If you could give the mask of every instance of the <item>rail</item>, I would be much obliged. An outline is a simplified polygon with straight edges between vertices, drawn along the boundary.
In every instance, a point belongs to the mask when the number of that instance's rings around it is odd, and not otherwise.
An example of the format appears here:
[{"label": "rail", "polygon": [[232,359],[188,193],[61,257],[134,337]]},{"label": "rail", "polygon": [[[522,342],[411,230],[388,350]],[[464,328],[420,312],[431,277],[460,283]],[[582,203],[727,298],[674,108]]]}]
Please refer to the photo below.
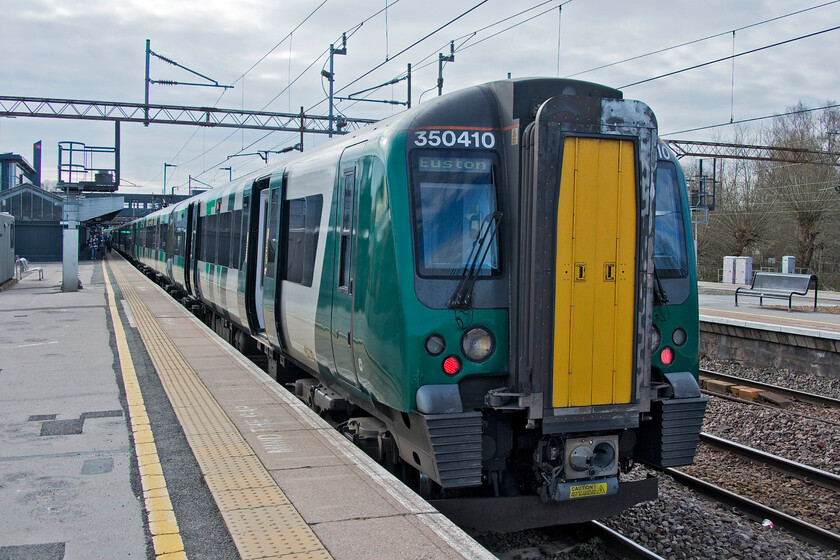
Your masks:
[{"label": "rail", "polygon": [[756,520],[770,519],[778,526],[784,528],[792,534],[805,541],[830,550],[840,549],[840,535],[827,530],[770,507],[754,501],[684,473],[673,468],[667,468],[663,470],[680,483],[715,500],[737,509]]},{"label": "rail", "polygon": [[584,529],[589,533],[602,539],[606,545],[606,551],[619,558],[630,560],[664,560],[662,557],[597,521],[591,521],[583,525]]},{"label": "rail", "polygon": [[835,474],[793,461],[710,434],[700,433],[700,441],[715,448],[732,453],[750,461],[764,464],[775,470],[802,480],[806,479],[827,489],[840,493],[840,476]]}]

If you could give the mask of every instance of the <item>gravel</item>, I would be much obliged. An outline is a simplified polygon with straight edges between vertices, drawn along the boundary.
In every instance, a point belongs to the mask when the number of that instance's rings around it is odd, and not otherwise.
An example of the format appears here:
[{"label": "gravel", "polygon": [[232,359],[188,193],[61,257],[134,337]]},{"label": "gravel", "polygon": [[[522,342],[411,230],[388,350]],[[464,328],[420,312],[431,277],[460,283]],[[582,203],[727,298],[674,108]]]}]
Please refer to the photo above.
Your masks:
[{"label": "gravel", "polygon": [[[781,559],[810,560],[839,560],[840,554],[836,551],[827,551],[803,542],[779,529],[764,527],[762,523],[752,520],[721,504],[703,498],[666,475],[638,467],[633,474],[643,476],[649,472],[659,477],[660,496],[656,501],[643,503],[625,511],[622,515],[602,520],[604,524],[667,559],[754,560]],[[490,533],[475,535],[481,543],[501,558],[507,560],[577,560],[605,557],[588,549],[590,543],[583,543],[583,549],[569,544],[568,535],[563,536],[558,528],[542,530],[531,530],[508,534]]]},{"label": "gravel", "polygon": [[759,406],[747,405],[718,398],[712,397],[707,408],[704,424],[704,431],[770,453],[840,475],[840,426],[823,422],[817,419],[788,413],[782,410]]},{"label": "gravel", "polygon": [[[815,559],[840,560],[840,551],[827,551],[803,542],[777,528],[769,528],[723,505],[706,499],[681,485],[666,474],[649,472],[659,477],[660,496],[656,501],[640,504],[613,518],[602,520],[608,526],[668,559]],[[796,405],[789,410],[747,405],[711,397],[704,423],[704,431],[809,465],[840,474],[840,426],[835,412]],[[703,479],[710,479],[728,488],[797,515],[801,514],[816,524],[840,531],[840,497],[814,485],[794,480],[734,457],[722,458],[719,452],[700,446],[695,465],[682,469]],[[597,558],[601,556],[580,552],[566,542],[552,549],[550,545],[557,536],[556,529],[505,534],[482,535],[479,539],[503,558],[517,560]],[[840,398],[840,380],[783,370],[746,368],[738,364],[703,361],[703,368],[815,393]],[[628,478],[643,477],[650,471],[638,465]]]},{"label": "gravel", "polygon": [[692,559],[705,558],[719,560],[743,559],[748,560],[764,560],[769,558],[796,559],[839,559],[838,551],[826,551],[802,542],[775,528],[765,528],[762,524],[745,517],[720,504],[706,500],[675,482],[669,476],[660,474],[660,496],[657,501],[641,504],[628,510],[619,517],[607,519],[605,523],[612,528],[666,558],[673,559]]},{"label": "gravel", "polygon": [[701,444],[692,466],[678,469],[688,474],[714,484],[763,504],[771,504],[774,508],[816,525],[840,534],[840,494],[810,482],[803,481],[778,472],[767,466],[757,464],[729,453]]}]

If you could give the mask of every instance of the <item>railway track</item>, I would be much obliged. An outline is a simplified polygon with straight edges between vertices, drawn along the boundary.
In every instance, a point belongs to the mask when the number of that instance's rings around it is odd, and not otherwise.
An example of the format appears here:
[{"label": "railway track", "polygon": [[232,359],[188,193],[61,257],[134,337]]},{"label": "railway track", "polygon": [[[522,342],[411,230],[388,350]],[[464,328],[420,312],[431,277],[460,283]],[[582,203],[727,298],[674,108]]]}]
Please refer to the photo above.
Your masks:
[{"label": "railway track", "polygon": [[775,525],[782,527],[792,534],[805,541],[829,550],[835,550],[840,548],[840,535],[837,534],[765,505],[739,495],[735,493],[672,468],[668,468],[663,471],[672,476],[675,480],[688,487],[719,502],[734,508],[755,519],[771,519]]},{"label": "railway track", "polygon": [[584,523],[526,531],[519,535],[514,532],[512,542],[518,542],[519,547],[508,547],[510,540],[498,534],[484,543],[488,550],[503,560],[529,559],[586,558],[616,558],[624,560],[665,560],[661,556],[597,520]]},{"label": "railway track", "polygon": [[[732,507],[757,520],[767,519],[772,520],[774,524],[805,541],[830,550],[840,549],[840,535],[799,518],[736,493],[676,469],[663,470],[680,483],[727,506]],[[768,466],[777,471],[800,480],[815,484],[832,491],[840,493],[840,476],[774,455],[709,434],[703,433],[700,437],[701,442],[716,449],[730,453],[752,462]]]},{"label": "railway track", "polygon": [[637,543],[597,521],[592,521],[586,524],[588,529],[596,536],[604,541],[606,551],[617,558],[632,560],[665,560],[661,556]]},{"label": "railway track", "polygon": [[778,471],[802,480],[807,480],[828,489],[840,493],[840,476],[835,474],[793,461],[710,434],[700,433],[700,441],[714,448],[729,452],[753,462],[765,464]]},{"label": "railway track", "polygon": [[767,384],[749,379],[734,376],[709,370],[700,369],[700,378],[706,378],[733,383],[743,386],[769,391],[783,396],[788,398],[815,405],[836,409],[840,409],[840,399],[825,396],[796,390],[780,386]]}]

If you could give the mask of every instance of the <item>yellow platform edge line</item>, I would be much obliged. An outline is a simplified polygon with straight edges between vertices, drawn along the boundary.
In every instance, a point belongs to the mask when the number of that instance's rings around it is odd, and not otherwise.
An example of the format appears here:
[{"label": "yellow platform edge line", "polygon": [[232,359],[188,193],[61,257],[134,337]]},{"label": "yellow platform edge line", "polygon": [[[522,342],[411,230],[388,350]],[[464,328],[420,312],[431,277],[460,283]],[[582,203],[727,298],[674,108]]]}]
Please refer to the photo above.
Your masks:
[{"label": "yellow platform edge line", "polygon": [[[227,415],[134,289],[132,285],[121,271],[115,267],[112,271],[124,299],[130,307],[135,323],[170,402],[188,402],[191,407],[201,403],[206,409],[198,418],[188,410],[172,405],[179,421],[185,429],[185,434],[191,447],[197,443],[191,429],[200,428],[228,435],[235,443],[244,445],[260,466],[257,472],[232,473],[220,474],[214,467],[214,459],[224,457],[224,450],[206,455],[193,453],[205,477],[210,479],[208,486],[220,512],[228,527],[235,545],[243,557],[250,557],[253,534],[265,530],[255,526],[250,529],[232,530],[230,520],[235,517],[241,518],[243,506],[231,507],[216,494],[234,489],[246,490],[258,487],[270,487],[280,493],[285,501],[291,505]],[[319,558],[332,558],[318,537],[294,509],[302,525],[297,531],[304,533],[298,541],[298,546],[278,551],[277,557],[298,557],[313,554]],[[255,508],[266,507],[257,500],[251,507]],[[190,393],[185,400],[184,390]],[[269,553],[268,557],[276,557]]]},{"label": "yellow platform edge line", "polygon": [[[155,490],[162,495],[144,500],[147,516],[147,523],[153,536],[153,545],[157,559],[172,558],[187,558],[168,492],[165,492],[166,486],[165,478],[159,468],[159,460],[151,428],[148,424],[148,418],[125,332],[119,314],[111,279],[104,260],[102,266],[108,298],[109,311],[111,316],[118,354],[118,359],[125,389],[128,407],[129,419],[143,419],[142,427],[137,429],[132,425],[135,444],[135,452],[140,466],[139,456],[144,456],[143,466],[140,470],[141,485],[145,493],[151,490]],[[148,469],[149,464],[158,464],[158,469]]]}]

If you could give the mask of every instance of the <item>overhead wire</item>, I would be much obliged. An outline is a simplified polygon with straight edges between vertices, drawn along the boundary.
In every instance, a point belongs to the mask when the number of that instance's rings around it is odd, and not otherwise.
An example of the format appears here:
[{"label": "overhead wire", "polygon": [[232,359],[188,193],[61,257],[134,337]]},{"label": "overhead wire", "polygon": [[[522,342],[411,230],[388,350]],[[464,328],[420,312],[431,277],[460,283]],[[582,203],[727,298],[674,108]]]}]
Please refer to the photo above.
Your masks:
[{"label": "overhead wire", "polygon": [[382,62],[356,78],[338,90],[336,93],[343,91],[380,68],[387,63],[400,56],[406,52],[450,25],[459,20],[488,2],[490,0],[482,0],[459,15],[434,30],[400,51],[388,60]]},{"label": "overhead wire", "polygon": [[717,124],[698,127],[660,134],[659,138],[680,134],[705,130],[738,124],[740,124],[790,115],[815,111],[840,107],[840,104],[832,104],[819,107],[792,111],[771,115],[756,117]]},{"label": "overhead wire", "polygon": [[[270,100],[262,107],[262,111],[266,110],[269,106],[287,91],[322,58],[330,50],[327,48],[314,58],[311,63],[292,80]],[[384,7],[353,26],[344,33],[348,38],[355,34],[363,25],[387,9],[397,4],[401,0],[393,0]],[[243,74],[243,76],[252,70],[260,62],[295,32],[305,21],[296,26],[291,32],[256,63]],[[216,148],[231,138],[237,132],[234,131],[221,140],[210,149],[183,164],[186,165],[207,154],[207,152]],[[238,150],[235,154],[241,153],[253,146],[257,142],[261,141],[276,131],[269,131],[268,133],[250,144]],[[309,19],[327,0],[325,0],[305,19]],[[198,176],[202,176],[209,170],[217,166],[212,166],[203,170]]]},{"label": "overhead wire", "polygon": [[[235,84],[241,80],[264,60],[288,39],[292,37],[293,33],[299,29],[326,4],[328,0],[322,0],[322,2],[313,10],[285,36],[254,63],[235,80],[231,84]],[[171,160],[177,160],[178,157],[194,138],[197,133],[198,129],[193,132]],[[216,107],[226,92],[226,87],[215,101],[213,107]],[[184,163],[186,165],[194,161],[199,157],[203,157],[206,153],[206,151],[198,156]],[[227,141],[235,132],[227,136],[222,142]]]},{"label": "overhead wire", "polygon": [[[458,37],[446,43],[421,59],[412,63],[412,70],[421,70],[429,66],[434,64],[436,60],[429,61],[428,63],[424,64],[427,60],[437,54],[453,41],[457,42],[462,41],[454,48],[454,52],[457,53],[501,34],[548,13],[559,7],[571,2],[573,0],[567,0],[546,10],[506,28],[483,39],[477,43],[464,47],[467,42],[481,32],[501,24],[533,10],[548,4],[557,2],[557,0],[547,0],[496,21],[490,24]],[[393,79],[380,85],[369,89],[372,91],[381,87],[392,84],[395,80],[400,80],[405,78],[407,72],[401,72]],[[438,86],[434,86],[422,92],[420,97],[426,93],[435,89]],[[348,107],[352,107],[356,103],[352,103]]]},{"label": "overhead wire", "polygon": [[787,44],[819,35],[840,29],[840,25],[835,27],[808,34],[756,48],[702,63],[642,80],[630,83],[619,87],[619,89],[627,88],[646,83],[663,78],[668,77],[688,71],[707,66],[728,60]]},{"label": "overhead wire", "polygon": [[595,71],[633,61],[683,47],[695,44],[711,39],[727,35],[734,32],[741,31],[783,19],[840,2],[840,0],[832,0],[832,1],[778,16],[722,32],[717,33],[675,45],[659,49],[618,61],[598,66],[585,70],[566,75],[565,77],[569,78]]},{"label": "overhead wire", "polygon": [[[740,30],[761,25],[839,2],[840,0],[834,0],[819,5],[786,14],[744,26],[722,33],[712,35],[670,47],[626,59],[568,75],[573,76],[585,73],[660,53],[668,50],[696,43]],[[554,6],[548,9],[471,44],[466,44],[479,33],[528,12],[550,3],[556,2],[558,0],[547,0],[470,33],[457,38],[463,41],[454,52],[459,52],[480,44],[498,35],[552,11],[558,6]],[[621,87],[630,87],[709,65],[749,54],[832,31],[836,30],[840,27],[835,27],[768,45],[704,63],[635,82]],[[440,31],[479,7],[489,0],[483,0],[453,19],[427,34],[391,57],[386,54],[386,60],[375,66],[339,89],[336,93],[343,91],[361,80],[391,61],[434,35]],[[263,110],[273,103],[278,97],[290,89],[293,84],[299,79],[327,54],[328,48],[317,56],[310,65],[264,106]],[[745,119],[716,125],[712,125],[661,135],[664,136],[746,122],[772,117],[759,117],[752,119]],[[387,8],[396,4],[399,0],[390,3],[386,1],[386,6],[356,25],[350,28],[349,32],[351,36],[357,32],[363,24],[384,11],[387,13]],[[269,131],[266,135],[239,150],[241,152],[277,131]],[[434,63],[421,64],[439,51],[420,59],[418,70]],[[285,39],[279,43],[248,70],[243,75],[250,71],[283,42]],[[309,107],[308,112],[327,100],[323,99]],[[572,0],[568,0],[558,5],[563,6]],[[328,0],[324,0],[316,10],[322,6]],[[386,82],[377,88],[393,82]],[[404,72],[398,76],[405,76]]]},{"label": "overhead wire", "polygon": [[[547,0],[525,9],[455,39],[463,41],[455,52],[469,48],[554,10],[558,6],[553,6],[549,9],[524,20],[482,39],[472,45],[462,46],[468,41],[479,33],[533,10],[550,3],[554,3],[558,0]],[[489,0],[483,0],[472,7],[395,54],[341,88],[336,93],[341,92],[379,68],[386,63],[391,61],[476,9]],[[289,84],[267,103],[262,107],[263,111],[285,92],[329,52],[328,48],[323,51],[293,80]],[[400,0],[394,0],[358,24],[351,27],[346,33],[349,38],[359,30],[363,24],[380,14]],[[214,149],[233,136],[234,132],[212,147]],[[323,99],[305,110],[310,111],[328,99]],[[252,143],[235,153],[240,153],[254,145]],[[276,131],[270,131],[256,142],[260,141]],[[573,0],[567,0],[559,5],[561,6],[567,4]],[[343,116],[343,112],[335,106],[336,111]],[[284,41],[280,41],[272,50],[276,49]],[[201,155],[183,164],[188,164]],[[261,62],[271,51],[260,59]],[[208,171],[204,170],[199,176]],[[254,68],[256,64],[249,71]]]}]

